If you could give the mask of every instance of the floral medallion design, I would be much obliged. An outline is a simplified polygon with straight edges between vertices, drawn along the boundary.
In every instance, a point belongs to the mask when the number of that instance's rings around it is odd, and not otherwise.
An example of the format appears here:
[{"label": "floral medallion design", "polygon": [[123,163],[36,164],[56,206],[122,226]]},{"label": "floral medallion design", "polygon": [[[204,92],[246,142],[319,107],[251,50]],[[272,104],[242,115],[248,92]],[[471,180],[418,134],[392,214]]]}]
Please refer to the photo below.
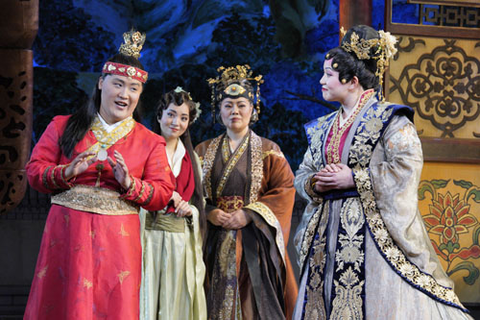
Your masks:
[{"label": "floral medallion design", "polygon": [[[469,55],[462,47],[457,45],[455,40],[444,39],[444,45],[435,46],[433,50],[422,54],[411,64],[405,65],[400,75],[391,77],[392,86],[390,92],[398,90],[403,103],[415,108],[417,116],[428,121],[436,128],[441,131],[441,137],[453,138],[455,131],[463,127],[467,122],[478,121],[480,113],[480,61],[477,57]],[[399,54],[419,50],[426,45],[425,41],[411,38],[401,40],[399,47]],[[477,131],[469,138],[480,137]]]},{"label": "floral medallion design", "polygon": [[[466,191],[462,194],[444,190],[451,180],[424,180],[420,182],[418,193],[420,201],[426,200],[426,193],[430,193],[432,198],[428,206],[430,212],[423,212],[423,218],[431,239],[431,242],[439,258],[446,262],[446,271],[449,276],[460,271],[467,272],[463,279],[466,284],[472,285],[476,282],[480,275],[479,264],[473,262],[480,257],[480,224],[478,218],[471,209],[471,204],[476,203],[480,203],[480,187],[474,185],[470,182],[463,180],[453,180],[453,184]],[[461,241],[460,236],[464,236]]]}]

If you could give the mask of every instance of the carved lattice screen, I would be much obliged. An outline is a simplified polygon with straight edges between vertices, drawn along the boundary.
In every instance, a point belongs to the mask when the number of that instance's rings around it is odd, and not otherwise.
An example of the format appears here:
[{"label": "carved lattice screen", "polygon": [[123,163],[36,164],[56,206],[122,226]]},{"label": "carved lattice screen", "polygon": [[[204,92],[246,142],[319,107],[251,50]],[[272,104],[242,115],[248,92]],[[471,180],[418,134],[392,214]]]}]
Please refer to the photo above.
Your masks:
[{"label": "carved lattice screen", "polygon": [[[387,0],[385,29],[399,38],[398,52],[393,61],[386,79],[385,88],[387,100],[408,105],[416,109],[415,122],[423,146],[425,162],[419,189],[419,206],[433,244],[447,272],[455,282],[457,292],[462,302],[480,304],[480,243],[480,51],[480,2],[476,0],[457,1],[453,0],[417,1]],[[396,10],[405,10],[414,14],[416,22],[409,18],[409,23],[400,23]]]}]

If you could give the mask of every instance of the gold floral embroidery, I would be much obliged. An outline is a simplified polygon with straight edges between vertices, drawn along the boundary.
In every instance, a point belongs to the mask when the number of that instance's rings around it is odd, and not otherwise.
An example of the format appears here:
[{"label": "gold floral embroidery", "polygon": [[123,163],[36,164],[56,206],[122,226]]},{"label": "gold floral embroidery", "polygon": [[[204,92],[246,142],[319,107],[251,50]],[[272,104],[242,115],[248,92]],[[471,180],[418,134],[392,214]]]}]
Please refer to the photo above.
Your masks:
[{"label": "gold floral embroidery", "polygon": [[356,132],[356,140],[350,150],[350,163],[353,167],[354,178],[360,197],[367,223],[375,241],[386,260],[402,277],[415,286],[419,287],[439,299],[453,304],[460,305],[460,302],[452,289],[441,286],[432,276],[424,273],[414,264],[412,264],[394,242],[382,218],[378,209],[372,187],[368,166],[373,151],[371,147],[380,137],[381,131],[384,122],[392,116],[393,108],[386,109],[389,104],[378,104],[376,108],[369,108],[365,114],[364,119],[359,125]]},{"label": "gold floral embroidery", "polygon": [[211,177],[211,173],[217,150],[222,139],[223,135],[214,138],[207,148],[203,161],[203,166],[202,164],[204,178],[203,183],[205,187],[206,193],[206,198],[212,199],[213,195],[212,196]]},{"label": "gold floral embroidery", "polygon": [[89,289],[93,287],[93,283],[87,279],[85,278],[84,277],[83,286],[88,289]]},{"label": "gold floral embroidery", "polygon": [[285,245],[281,226],[278,220],[274,214],[269,207],[261,202],[255,202],[251,203],[244,208],[249,209],[259,214],[268,224],[276,229],[276,243],[279,250],[282,256],[283,261],[285,262]]},{"label": "gold floral embroidery", "polygon": [[249,202],[253,203],[257,201],[261,187],[261,183],[263,178],[263,171],[262,148],[262,142],[261,138],[252,131],[251,132],[251,166],[252,164],[251,180],[250,197]]},{"label": "gold floral embroidery", "polygon": [[326,237],[324,236],[315,240],[312,245],[312,249],[313,255],[310,259],[309,267],[311,272],[310,277],[310,283],[306,287],[306,293],[307,301],[305,307],[305,319],[326,319],[325,303],[323,298],[324,282],[322,279],[322,273],[325,265],[326,259],[325,255]]},{"label": "gold floral embroidery", "polygon": [[226,212],[232,212],[236,210],[241,209],[244,205],[244,200],[242,196],[221,196],[216,199],[217,207],[222,210]]},{"label": "gold floral embroidery", "polygon": [[136,122],[132,117],[122,123],[112,131],[110,133],[104,130],[103,126],[100,120],[97,115],[92,125],[91,129],[94,135],[98,142],[88,148],[88,152],[95,152],[96,155],[101,149],[106,150],[128,134],[134,127]]},{"label": "gold floral embroidery", "polygon": [[91,230],[90,232],[90,236],[93,240],[94,239],[96,235],[95,231]]},{"label": "gold floral embroidery", "polygon": [[117,275],[118,277],[121,285],[122,283],[123,285],[123,281],[130,275],[130,271],[122,271]]},{"label": "gold floral embroidery", "polygon": [[365,256],[361,248],[364,241],[364,236],[357,234],[364,224],[365,220],[361,210],[361,204],[358,198],[348,198],[345,202],[340,214],[340,221],[343,228],[346,232],[346,234],[338,234],[338,240],[341,247],[335,252],[335,258],[338,266],[337,270],[343,270],[345,263],[349,263],[354,264],[354,269],[358,272],[360,272],[360,268],[364,261]]},{"label": "gold floral embroidery", "polygon": [[400,250],[391,237],[385,224],[379,213],[374,197],[367,168],[354,167],[354,175],[358,191],[362,200],[367,222],[372,233],[373,237],[379,248],[391,266],[412,284],[419,287],[428,292],[432,295],[440,299],[457,305],[461,305],[460,301],[452,289],[441,285],[430,275],[424,273],[414,264],[407,260],[403,252]]},{"label": "gold floral embroidery", "polygon": [[[243,141],[228,160],[226,160],[226,164],[216,191],[216,195],[217,197],[221,195],[228,179],[231,173],[237,164],[239,160],[246,150],[249,144],[249,135],[247,134]],[[228,138],[225,134],[223,145],[228,144]],[[229,151],[229,149],[226,150]]]},{"label": "gold floral embroidery", "polygon": [[124,225],[122,222],[121,227],[119,233],[122,237],[126,237],[129,236],[129,233],[125,230]]},{"label": "gold floral embroidery", "polygon": [[128,201],[119,198],[119,193],[105,188],[97,188],[90,186],[77,185],[72,188],[51,197],[51,203],[60,205],[72,209],[100,214],[111,215],[115,215],[138,214],[138,207]]},{"label": "gold floral embroidery", "polygon": [[41,279],[44,278],[48,269],[48,265],[46,266],[37,273],[37,277]]},{"label": "gold floral embroidery", "polygon": [[322,237],[326,228],[328,222],[329,212],[329,201],[323,203],[323,198],[321,203],[320,201],[318,208],[310,220],[305,230],[299,254],[299,258],[300,266],[304,266],[303,265],[307,256],[316,231],[318,230],[320,238]]},{"label": "gold floral embroidery", "polygon": [[362,309],[363,303],[361,295],[363,284],[364,286],[364,280],[360,281],[358,277],[350,266],[340,277],[339,281],[334,280],[335,291],[336,295],[332,303],[332,309],[330,317],[331,320],[335,320],[352,319],[359,320],[363,319],[363,313]]}]

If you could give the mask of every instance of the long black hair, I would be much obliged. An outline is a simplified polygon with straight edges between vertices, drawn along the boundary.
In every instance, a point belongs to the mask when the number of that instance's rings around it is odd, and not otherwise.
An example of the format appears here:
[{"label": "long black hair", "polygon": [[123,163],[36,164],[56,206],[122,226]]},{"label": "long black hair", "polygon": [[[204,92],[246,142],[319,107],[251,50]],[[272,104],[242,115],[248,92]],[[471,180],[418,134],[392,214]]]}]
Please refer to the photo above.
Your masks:
[{"label": "long black hair", "polygon": [[[348,83],[355,76],[357,77],[361,86],[365,90],[373,88],[376,91],[381,90],[379,83],[379,79],[375,74],[377,70],[377,60],[372,58],[359,60],[354,52],[348,52],[342,49],[342,44],[346,42],[350,42],[351,35],[355,32],[360,38],[366,40],[379,38],[379,33],[374,29],[368,26],[362,25],[358,25],[351,28],[345,35],[340,46],[332,49],[326,54],[326,59],[332,59],[332,68],[339,73],[339,80],[345,79]],[[373,57],[379,48],[375,47],[371,49],[369,56]]]},{"label": "long black hair", "polygon": [[[68,120],[65,131],[59,140],[60,147],[64,155],[68,158],[72,156],[74,149],[78,142],[82,140],[90,128],[100,108],[101,102],[101,91],[98,87],[98,81],[89,100],[75,111]],[[144,70],[144,68],[140,61],[134,57],[118,53],[106,61],[119,63],[136,67]],[[139,101],[135,110],[134,109],[133,118],[138,122],[140,122],[140,117],[141,103]],[[110,74],[102,74],[101,78],[104,78]]]},{"label": "long black hair", "polygon": [[168,108],[170,104],[174,104],[176,106],[180,106],[185,103],[189,109],[189,121],[187,129],[180,137],[189,155],[192,162],[195,186],[191,201],[194,206],[199,210],[199,218],[200,230],[204,244],[206,240],[206,217],[204,205],[203,188],[201,177],[199,170],[199,165],[196,154],[194,151],[190,136],[189,129],[190,126],[196,117],[199,116],[195,103],[187,92],[183,91],[178,91],[172,90],[163,95],[159,101],[156,114],[157,118],[153,126],[153,131],[161,136],[161,127],[158,120],[161,119],[163,112]]}]

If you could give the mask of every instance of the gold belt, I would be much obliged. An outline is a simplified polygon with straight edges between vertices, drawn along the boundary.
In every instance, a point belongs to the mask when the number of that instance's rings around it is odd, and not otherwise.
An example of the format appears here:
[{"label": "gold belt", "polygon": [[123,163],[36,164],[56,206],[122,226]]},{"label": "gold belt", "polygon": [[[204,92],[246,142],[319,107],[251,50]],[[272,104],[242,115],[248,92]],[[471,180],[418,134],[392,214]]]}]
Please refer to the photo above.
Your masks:
[{"label": "gold belt", "polygon": [[181,217],[178,217],[173,214],[169,214],[165,215],[163,214],[164,210],[156,212],[156,214],[149,211],[146,215],[145,225],[145,229],[150,230],[157,230],[166,231],[174,233],[181,233],[185,232],[185,218]]},{"label": "gold belt", "polygon": [[59,205],[76,210],[90,212],[105,215],[123,215],[138,214],[139,208],[133,203],[119,198],[120,194],[118,192],[108,189],[82,185],[77,185],[72,188],[51,197],[51,203]]}]

